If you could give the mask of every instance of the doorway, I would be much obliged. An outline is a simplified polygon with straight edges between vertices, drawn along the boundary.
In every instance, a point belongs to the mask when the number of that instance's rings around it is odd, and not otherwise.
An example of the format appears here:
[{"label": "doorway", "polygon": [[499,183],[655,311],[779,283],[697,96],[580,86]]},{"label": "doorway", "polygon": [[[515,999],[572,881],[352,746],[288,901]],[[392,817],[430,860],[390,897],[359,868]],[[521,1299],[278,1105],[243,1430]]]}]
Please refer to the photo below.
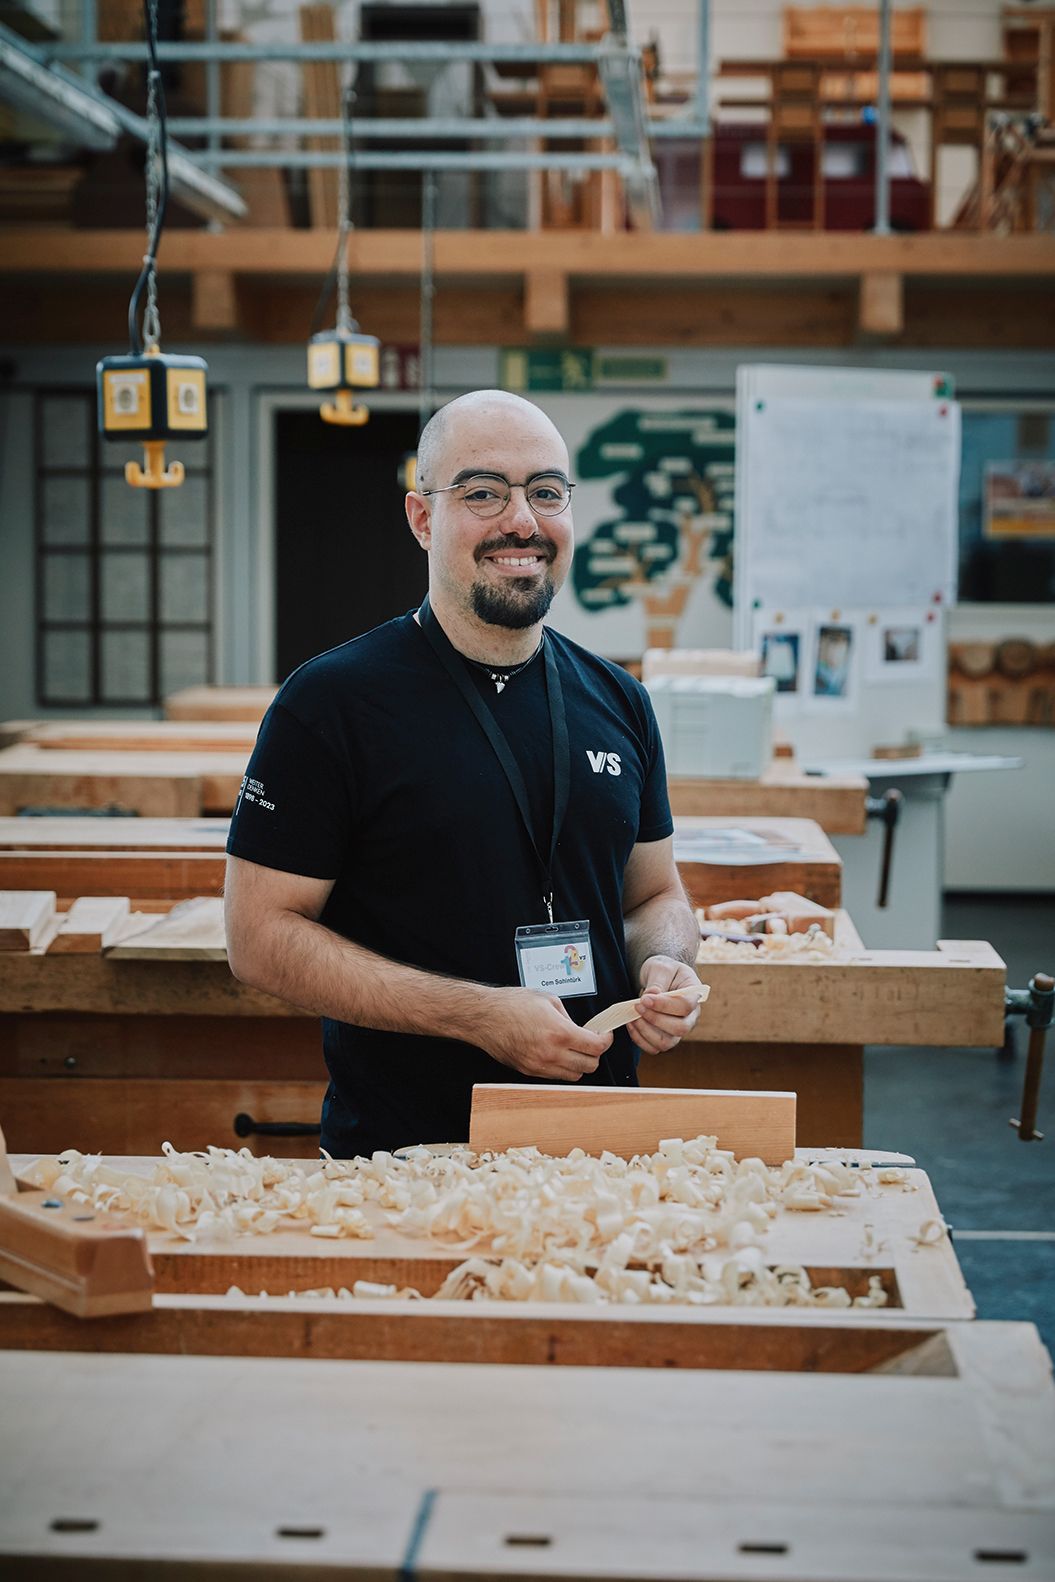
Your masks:
[{"label": "doorway", "polygon": [[399,473],[403,458],[415,449],[419,430],[416,411],[373,410],[365,426],[351,429],[325,423],[314,409],[281,409],[274,412],[275,590],[275,680],[281,682],[304,660],[338,645],[419,604],[427,586],[427,560],[406,524]]}]

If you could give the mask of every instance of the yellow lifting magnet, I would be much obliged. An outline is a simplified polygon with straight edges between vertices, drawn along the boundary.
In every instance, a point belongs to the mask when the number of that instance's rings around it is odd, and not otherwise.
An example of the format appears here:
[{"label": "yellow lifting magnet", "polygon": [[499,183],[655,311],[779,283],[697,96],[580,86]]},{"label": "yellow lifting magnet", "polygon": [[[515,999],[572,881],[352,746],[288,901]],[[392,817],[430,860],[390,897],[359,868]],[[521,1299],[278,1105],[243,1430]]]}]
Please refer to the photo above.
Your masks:
[{"label": "yellow lifting magnet", "polygon": [[322,404],[320,415],[326,422],[348,426],[361,426],[369,420],[369,411],[365,405],[356,405],[353,396],[354,390],[376,388],[379,383],[379,359],[380,343],[378,338],[338,328],[313,335],[308,344],[308,386],[314,390],[334,391],[335,401]]},{"label": "yellow lifting magnet", "polygon": [[201,440],[207,433],[206,394],[207,364],[200,356],[164,354],[152,346],[143,353],[102,358],[97,365],[98,415],[101,435],[110,441],[142,440],[145,454],[145,467],[132,460],[125,465],[125,479],[131,486],[155,489],[179,486],[185,477],[184,465],[177,460],[165,466],[165,444],[172,438]]}]

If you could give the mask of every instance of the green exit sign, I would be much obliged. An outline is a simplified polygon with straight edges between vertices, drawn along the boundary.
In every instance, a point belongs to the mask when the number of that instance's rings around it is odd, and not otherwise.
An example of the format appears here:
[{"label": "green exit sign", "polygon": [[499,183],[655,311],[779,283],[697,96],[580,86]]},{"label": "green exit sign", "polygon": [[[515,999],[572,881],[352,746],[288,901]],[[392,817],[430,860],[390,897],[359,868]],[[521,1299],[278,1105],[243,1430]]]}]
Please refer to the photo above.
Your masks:
[{"label": "green exit sign", "polygon": [[500,363],[500,383],[505,389],[541,392],[582,392],[601,387],[664,383],[667,377],[667,360],[660,356],[600,353],[590,348],[531,347],[502,349]]}]

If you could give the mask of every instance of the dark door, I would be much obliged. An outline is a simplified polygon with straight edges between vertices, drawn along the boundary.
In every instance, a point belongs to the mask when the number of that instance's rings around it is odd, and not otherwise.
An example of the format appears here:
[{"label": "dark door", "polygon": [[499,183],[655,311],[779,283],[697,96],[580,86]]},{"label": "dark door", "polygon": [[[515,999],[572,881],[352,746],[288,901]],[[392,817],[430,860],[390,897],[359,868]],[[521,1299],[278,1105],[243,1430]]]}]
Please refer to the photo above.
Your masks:
[{"label": "dark door", "polygon": [[278,411],[275,415],[276,605],[276,680],[281,681],[302,662],[418,605],[427,587],[427,559],[406,525],[399,471],[402,459],[416,447],[418,424],[415,412],[372,412],[368,424],[354,429],[328,424],[313,410]]}]

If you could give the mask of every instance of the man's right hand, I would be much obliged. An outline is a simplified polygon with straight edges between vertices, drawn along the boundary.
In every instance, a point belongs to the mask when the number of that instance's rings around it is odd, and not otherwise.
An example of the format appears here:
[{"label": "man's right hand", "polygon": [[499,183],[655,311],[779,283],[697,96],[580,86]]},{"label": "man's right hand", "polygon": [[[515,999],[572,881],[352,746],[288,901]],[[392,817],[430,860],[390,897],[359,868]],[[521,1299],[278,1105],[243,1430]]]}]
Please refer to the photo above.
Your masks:
[{"label": "man's right hand", "polygon": [[560,999],[532,989],[510,988],[495,991],[495,997],[486,1014],[486,1024],[475,1041],[498,1062],[531,1077],[575,1081],[595,1071],[602,1055],[612,1043],[612,1033],[601,1035],[582,1029],[572,1020]]}]

